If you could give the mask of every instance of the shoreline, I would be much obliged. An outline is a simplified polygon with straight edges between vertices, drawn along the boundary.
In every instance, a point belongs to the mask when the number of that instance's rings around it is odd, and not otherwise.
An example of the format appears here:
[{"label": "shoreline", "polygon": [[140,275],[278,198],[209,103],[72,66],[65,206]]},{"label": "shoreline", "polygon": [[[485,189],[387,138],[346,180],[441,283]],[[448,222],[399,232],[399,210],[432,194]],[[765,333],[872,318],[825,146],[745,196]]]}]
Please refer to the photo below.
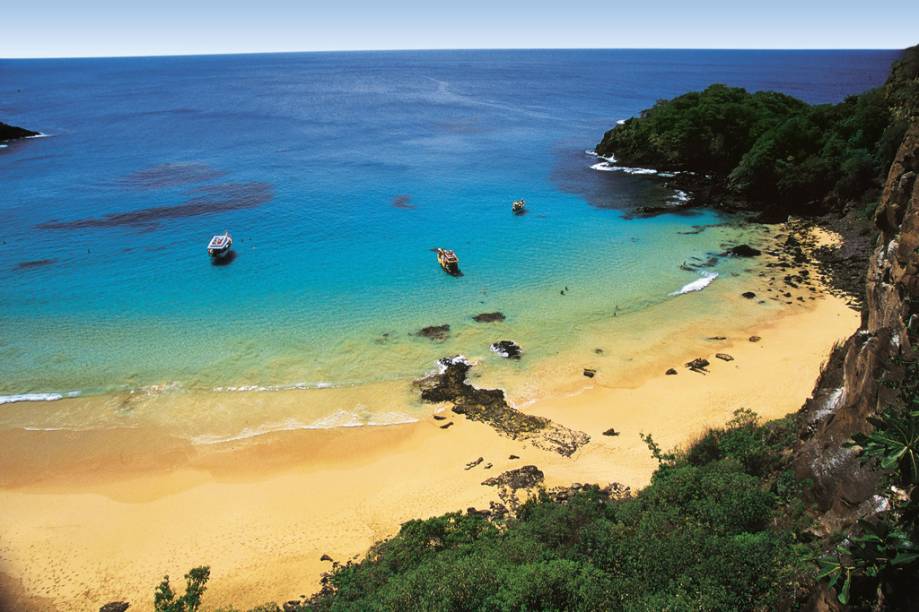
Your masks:
[{"label": "shoreline", "polygon": [[[515,402],[521,392],[507,388],[508,400],[524,412],[588,434],[592,440],[569,458],[499,434],[487,424],[467,420],[442,404],[427,405],[416,424],[271,432],[244,440],[197,446],[164,427],[104,429],[87,432],[0,430],[0,443],[8,450],[1,460],[0,519],[7,527],[0,548],[0,571],[19,579],[24,592],[53,601],[59,610],[86,609],[117,599],[146,603],[162,574],[180,575],[196,564],[212,565],[208,605],[256,605],[269,600],[284,601],[316,590],[321,573],[331,566],[320,558],[324,553],[341,562],[363,554],[376,541],[394,534],[403,521],[488,505],[497,498],[495,489],[480,485],[484,479],[523,465],[537,465],[545,474],[547,488],[579,482],[618,482],[635,489],[646,485],[656,464],[638,434],[649,432],[664,449],[686,444],[707,427],[723,424],[738,407],[750,408],[768,420],[800,409],[833,345],[858,327],[859,314],[823,288],[817,297],[765,310],[751,327],[714,313],[703,327],[650,340],[636,356],[611,356],[595,378],[568,378],[544,398]],[[500,371],[472,369],[468,381],[477,388],[502,387]],[[711,361],[707,375],[690,371],[682,364],[699,356]],[[585,366],[572,355],[559,355],[560,368],[575,371]],[[754,288],[765,297],[770,283],[762,276]],[[464,467],[481,455],[485,462],[469,470]],[[728,353],[733,361],[715,359],[715,353]],[[602,435],[612,426],[620,436]],[[815,297],[801,287],[800,297]],[[672,366],[679,375],[664,374]]]}]

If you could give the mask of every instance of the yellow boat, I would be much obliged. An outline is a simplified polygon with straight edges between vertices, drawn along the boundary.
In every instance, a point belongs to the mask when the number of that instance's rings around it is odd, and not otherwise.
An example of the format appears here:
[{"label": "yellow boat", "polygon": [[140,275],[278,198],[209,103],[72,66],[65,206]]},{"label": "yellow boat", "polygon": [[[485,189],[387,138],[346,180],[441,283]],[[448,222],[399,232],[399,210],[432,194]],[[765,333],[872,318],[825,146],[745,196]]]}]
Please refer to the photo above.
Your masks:
[{"label": "yellow boat", "polygon": [[445,272],[452,275],[457,275],[459,272],[458,263],[459,261],[455,251],[441,248],[437,248],[436,250],[438,262]]}]

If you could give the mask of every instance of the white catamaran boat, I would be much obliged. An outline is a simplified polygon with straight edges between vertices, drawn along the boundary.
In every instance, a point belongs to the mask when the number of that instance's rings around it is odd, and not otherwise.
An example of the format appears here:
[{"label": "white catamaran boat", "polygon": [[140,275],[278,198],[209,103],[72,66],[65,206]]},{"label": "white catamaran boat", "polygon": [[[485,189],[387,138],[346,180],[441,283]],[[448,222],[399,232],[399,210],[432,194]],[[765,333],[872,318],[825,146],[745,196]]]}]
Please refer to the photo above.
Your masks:
[{"label": "white catamaran boat", "polygon": [[212,237],[208,245],[208,254],[214,258],[224,258],[231,250],[233,241],[231,235],[226,231],[221,235],[216,235]]}]

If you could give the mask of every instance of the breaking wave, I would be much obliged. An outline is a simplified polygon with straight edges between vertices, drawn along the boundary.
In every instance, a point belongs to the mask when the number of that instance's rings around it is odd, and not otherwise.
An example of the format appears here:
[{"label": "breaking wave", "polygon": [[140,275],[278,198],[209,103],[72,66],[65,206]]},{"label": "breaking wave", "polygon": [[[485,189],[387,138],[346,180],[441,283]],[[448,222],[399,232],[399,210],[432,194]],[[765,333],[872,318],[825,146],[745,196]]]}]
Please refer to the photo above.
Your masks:
[{"label": "breaking wave", "polygon": [[693,292],[701,291],[713,282],[718,277],[718,273],[714,272],[704,272],[700,272],[700,278],[685,285],[677,291],[671,293],[670,296],[675,296]]},{"label": "breaking wave", "polygon": [[332,414],[315,420],[309,423],[305,423],[296,419],[290,419],[280,422],[264,424],[256,427],[248,427],[235,434],[217,435],[207,434],[191,437],[191,443],[198,445],[210,445],[238,441],[278,432],[304,430],[316,430],[359,427],[374,427],[398,425],[415,423],[419,420],[407,414],[395,412],[372,413],[360,413],[343,410],[339,410]]},{"label": "breaking wave", "polygon": [[62,393],[29,393],[6,395],[0,395],[0,404],[23,402],[46,401],[54,401],[62,399],[75,397],[81,394],[77,391]]}]

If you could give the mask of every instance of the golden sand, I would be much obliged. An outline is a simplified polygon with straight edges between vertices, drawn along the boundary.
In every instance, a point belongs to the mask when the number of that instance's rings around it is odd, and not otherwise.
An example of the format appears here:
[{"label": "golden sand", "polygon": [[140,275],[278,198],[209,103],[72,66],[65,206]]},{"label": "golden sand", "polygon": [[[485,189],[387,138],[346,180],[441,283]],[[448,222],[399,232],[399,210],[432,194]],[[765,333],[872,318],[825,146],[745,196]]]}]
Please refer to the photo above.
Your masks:
[{"label": "golden sand", "polygon": [[[363,554],[372,543],[395,533],[402,522],[475,506],[481,508],[496,498],[494,489],[480,485],[485,478],[520,465],[534,464],[545,472],[547,486],[579,482],[620,482],[634,488],[645,485],[656,466],[638,433],[650,433],[664,449],[684,445],[708,427],[724,423],[738,407],[750,408],[765,418],[780,417],[801,407],[832,347],[858,326],[858,315],[839,298],[797,291],[790,302],[735,324],[714,313],[697,324],[649,341],[635,360],[605,361],[597,355],[599,374],[589,381],[580,375],[581,358],[559,356],[567,375],[551,385],[553,392],[521,408],[591,435],[591,442],[569,459],[502,436],[489,427],[446,412],[447,421],[434,420],[435,407],[420,422],[402,425],[277,432],[219,444],[192,444],[164,424],[136,428],[81,431],[27,431],[17,427],[0,430],[0,599],[29,594],[23,609],[90,610],[114,599],[128,599],[140,610],[149,607],[155,585],[165,572],[177,578],[194,565],[210,564],[212,573],[206,604],[248,606],[271,600],[282,601],[315,591],[321,573],[331,565],[319,559],[324,553],[341,562]],[[693,373],[681,365],[696,356],[710,360],[709,374]],[[465,464],[481,456],[483,463],[467,471]],[[768,280],[762,279],[755,291],[766,294]],[[732,362],[715,358],[716,353],[730,354]],[[488,386],[486,373],[474,384]],[[676,376],[664,375],[671,366],[679,370]],[[612,426],[620,435],[603,436]]]}]

